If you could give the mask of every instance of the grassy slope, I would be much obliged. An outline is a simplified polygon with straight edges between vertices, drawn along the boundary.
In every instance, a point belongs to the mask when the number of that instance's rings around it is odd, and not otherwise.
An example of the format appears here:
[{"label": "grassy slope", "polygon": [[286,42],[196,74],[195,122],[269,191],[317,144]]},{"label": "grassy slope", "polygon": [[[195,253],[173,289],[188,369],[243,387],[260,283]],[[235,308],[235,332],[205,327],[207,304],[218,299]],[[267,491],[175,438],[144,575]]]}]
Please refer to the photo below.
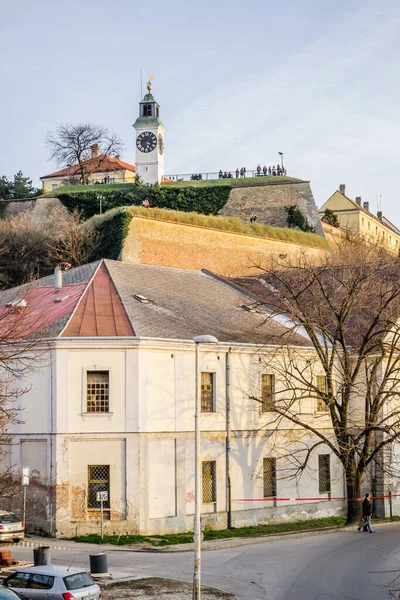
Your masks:
[{"label": "grassy slope", "polygon": [[[293,183],[299,183],[305,180],[293,178],[286,176],[272,176],[268,177],[240,178],[193,181],[189,181],[162,183],[160,187],[176,188],[189,187],[197,188],[202,187],[226,186],[231,187],[262,186]],[[62,193],[89,191],[96,191],[100,192],[118,190],[132,190],[133,184],[127,183],[125,184],[113,184],[71,185],[58,188],[52,192],[47,192],[46,196],[57,196]]]},{"label": "grassy slope", "polygon": [[248,224],[242,222],[239,218],[233,217],[210,216],[192,212],[184,212],[165,209],[153,208],[148,209],[140,207],[121,207],[113,209],[102,215],[97,215],[92,217],[92,221],[97,228],[105,220],[112,218],[120,211],[128,211],[134,216],[196,226],[234,233],[287,242],[324,249],[329,248],[326,240],[321,236],[311,233],[307,233],[287,228],[281,228],[264,225],[260,223]]}]

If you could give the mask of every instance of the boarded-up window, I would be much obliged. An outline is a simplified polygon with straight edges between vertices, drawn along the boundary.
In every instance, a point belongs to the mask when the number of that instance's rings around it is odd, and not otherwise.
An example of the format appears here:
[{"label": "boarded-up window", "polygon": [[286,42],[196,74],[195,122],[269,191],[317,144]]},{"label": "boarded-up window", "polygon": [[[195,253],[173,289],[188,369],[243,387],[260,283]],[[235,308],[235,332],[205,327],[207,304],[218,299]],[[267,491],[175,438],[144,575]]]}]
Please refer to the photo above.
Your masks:
[{"label": "boarded-up window", "polygon": [[330,455],[328,454],[318,455],[319,463],[319,493],[330,493],[331,489],[330,464]]},{"label": "boarded-up window", "polygon": [[[327,383],[326,376],[324,375],[319,375],[317,376],[316,377],[316,386],[317,388],[321,393],[322,394],[326,395],[327,391]],[[321,397],[317,397],[317,412],[324,412],[328,411],[328,407],[327,405]]]},{"label": "boarded-up window", "polygon": [[215,374],[210,372],[201,372],[201,412],[214,412],[214,386]]},{"label": "boarded-up window", "polygon": [[203,503],[212,503],[216,502],[216,461],[202,461],[202,499]]},{"label": "boarded-up window", "polygon": [[276,458],[263,458],[263,498],[276,497],[277,494],[276,489]]},{"label": "boarded-up window", "polygon": [[109,412],[109,371],[87,371],[87,412]]},{"label": "boarded-up window", "polygon": [[261,374],[261,412],[270,412],[275,410],[274,386],[275,384],[274,375],[270,374]]},{"label": "boarded-up window", "polygon": [[110,465],[93,465],[88,467],[88,508],[93,509],[101,509],[101,501],[97,499],[98,492],[107,492],[107,500],[103,500],[103,508],[110,508]]}]

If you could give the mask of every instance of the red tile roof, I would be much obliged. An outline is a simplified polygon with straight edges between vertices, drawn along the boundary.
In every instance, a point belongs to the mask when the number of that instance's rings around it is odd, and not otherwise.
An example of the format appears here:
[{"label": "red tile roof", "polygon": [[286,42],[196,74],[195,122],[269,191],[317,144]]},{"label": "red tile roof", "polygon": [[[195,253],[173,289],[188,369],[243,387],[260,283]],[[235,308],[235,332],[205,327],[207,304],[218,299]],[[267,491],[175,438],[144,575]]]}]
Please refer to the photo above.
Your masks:
[{"label": "red tile roof", "polygon": [[95,274],[70,321],[62,334],[63,337],[85,337],[108,336],[131,336],[135,335],[132,328],[124,307],[118,294],[114,284],[104,263],[102,263]]},{"label": "red tile roof", "polygon": [[[72,313],[86,287],[85,283],[65,285],[60,292],[56,292],[54,286],[48,287],[35,287],[22,296],[15,296],[14,301],[24,300],[27,307],[9,306],[4,305],[0,307],[0,335],[4,338],[5,333],[7,337],[8,330],[13,330],[13,339],[20,339],[36,333],[54,323],[59,319]],[[63,297],[62,301],[55,302],[55,300]]]},{"label": "red tile roof", "polygon": [[[89,159],[83,162],[86,174],[89,175],[95,173],[111,172],[125,170],[135,173],[136,169],[134,165],[124,162],[117,158],[105,155],[107,156],[100,156]],[[79,165],[73,165],[40,178],[41,180],[51,178],[72,176],[80,175]]]}]

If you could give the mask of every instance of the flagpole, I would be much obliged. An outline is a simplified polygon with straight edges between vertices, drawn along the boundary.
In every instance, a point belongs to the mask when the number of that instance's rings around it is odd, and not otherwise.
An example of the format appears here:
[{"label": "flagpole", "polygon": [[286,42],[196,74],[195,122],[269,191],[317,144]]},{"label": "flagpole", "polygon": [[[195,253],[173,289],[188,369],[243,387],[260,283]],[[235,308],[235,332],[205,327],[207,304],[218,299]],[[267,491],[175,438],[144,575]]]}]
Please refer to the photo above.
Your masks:
[{"label": "flagpole", "polygon": [[141,94],[140,99],[142,100],[143,95],[142,84],[142,68],[140,71],[140,86]]}]

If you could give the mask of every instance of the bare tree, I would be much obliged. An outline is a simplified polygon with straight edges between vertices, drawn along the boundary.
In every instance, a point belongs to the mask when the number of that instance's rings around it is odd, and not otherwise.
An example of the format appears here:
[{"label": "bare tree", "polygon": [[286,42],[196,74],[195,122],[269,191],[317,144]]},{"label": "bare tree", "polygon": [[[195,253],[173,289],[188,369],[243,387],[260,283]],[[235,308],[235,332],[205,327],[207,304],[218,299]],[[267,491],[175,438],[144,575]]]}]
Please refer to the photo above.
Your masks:
[{"label": "bare tree", "polygon": [[100,242],[100,236],[90,221],[84,221],[82,215],[78,209],[74,209],[72,213],[63,214],[62,225],[63,223],[62,232],[59,238],[49,243],[49,260],[51,265],[64,261],[68,261],[73,266],[79,266],[89,262],[93,259],[94,253]]},{"label": "bare tree", "polygon": [[40,299],[35,293],[32,285],[27,285],[1,292],[0,297],[0,494],[2,498],[13,497],[21,488],[21,477],[15,473],[15,466],[12,462],[10,451],[13,445],[12,428],[24,422],[19,400],[30,389],[26,382],[29,374],[38,370],[43,366],[48,348],[46,337],[48,329],[45,315],[41,306]]},{"label": "bare tree", "polygon": [[80,183],[86,183],[90,174],[99,169],[104,161],[106,156],[114,156],[120,154],[123,146],[121,140],[116,134],[112,133],[105,127],[95,125],[90,123],[76,124],[58,124],[55,134],[48,132],[46,138],[46,143],[50,151],[50,159],[55,159],[59,165],[64,167],[76,165],[76,172],[70,174],[79,177]]},{"label": "bare tree", "polygon": [[317,449],[330,451],[342,465],[346,483],[348,500],[347,523],[355,523],[359,517],[361,487],[368,471],[373,470],[376,477],[391,476],[398,470],[396,444],[400,437],[399,381],[400,377],[400,266],[399,261],[376,246],[350,236],[340,241],[336,250],[325,258],[324,264],[317,268],[304,254],[297,263],[291,263],[286,256],[272,262],[260,277],[239,281],[240,285],[255,294],[271,313],[268,319],[283,319],[291,333],[303,336],[304,343],[293,344],[293,338],[286,338],[269,359],[268,368],[276,374],[279,387],[268,423],[276,437],[285,436],[286,477],[299,477],[307,468]]},{"label": "bare tree", "polygon": [[53,234],[51,228],[41,221],[33,218],[31,212],[24,212],[8,219],[0,221],[0,272],[3,277],[3,285],[14,286],[31,281],[39,276],[48,256],[48,244]]}]

